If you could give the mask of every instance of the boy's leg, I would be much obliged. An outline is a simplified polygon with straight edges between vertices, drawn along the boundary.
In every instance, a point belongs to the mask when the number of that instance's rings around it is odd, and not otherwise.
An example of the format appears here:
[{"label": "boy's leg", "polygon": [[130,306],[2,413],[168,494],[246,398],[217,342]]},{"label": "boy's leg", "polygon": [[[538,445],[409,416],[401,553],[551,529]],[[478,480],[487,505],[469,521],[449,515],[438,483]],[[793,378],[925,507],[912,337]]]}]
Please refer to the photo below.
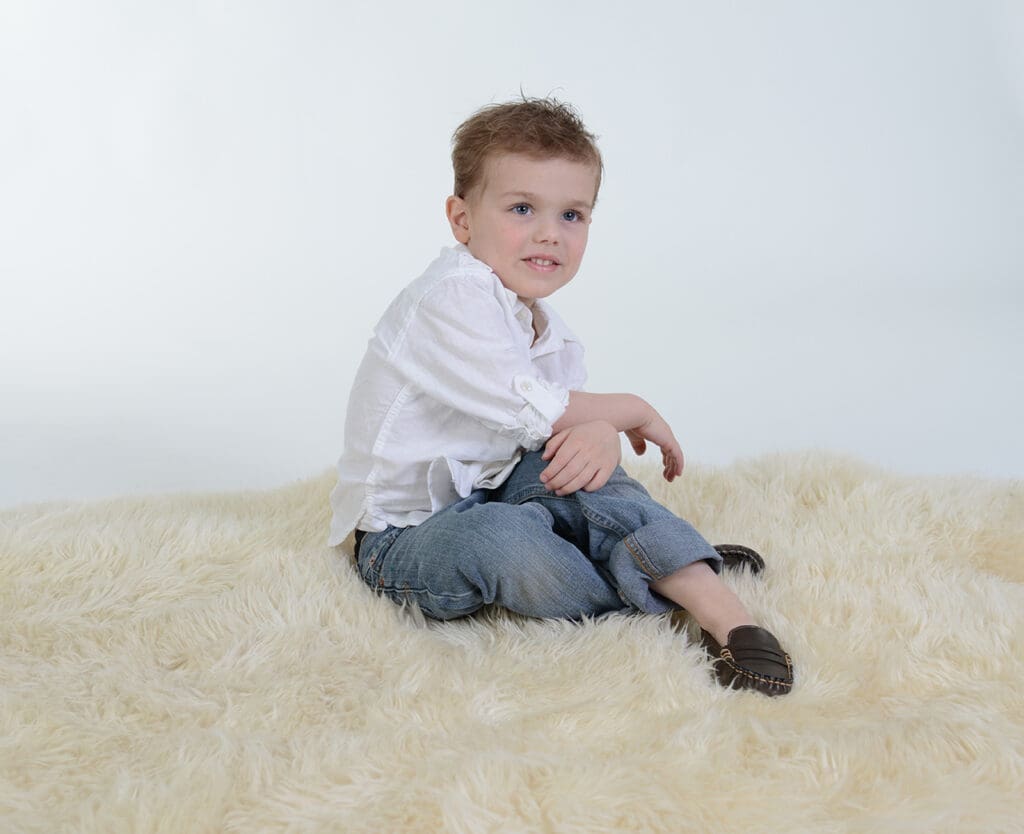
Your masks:
[{"label": "boy's leg", "polygon": [[545,490],[538,477],[547,464],[538,453],[529,453],[492,498],[521,506],[540,505],[548,509],[555,521],[555,531],[575,541],[599,565],[606,566],[623,597],[639,610],[655,613],[680,606],[686,609],[703,628],[702,641],[712,655],[719,681],[725,685],[754,689],[770,696],[788,693],[793,681],[791,661],[772,634],[756,626],[738,598],[716,575],[721,569],[721,556],[687,523],[650,498],[646,490],[618,466],[606,485],[592,494],[583,491],[560,497]]},{"label": "boy's leg", "polygon": [[526,454],[505,483],[495,491],[492,499],[523,506],[540,505],[549,511],[555,521],[555,531],[575,543],[598,565],[610,574],[620,593],[637,610],[657,614],[689,605],[674,599],[680,582],[662,582],[687,567],[694,566],[688,573],[706,580],[709,571],[715,583],[731,594],[715,575],[721,571],[722,557],[691,525],[652,499],[646,489],[618,467],[604,487],[594,492],[579,491],[565,496],[558,496],[546,490],[538,477],[547,464],[537,452]]},{"label": "boy's leg", "polygon": [[750,614],[735,593],[726,586],[706,562],[701,561],[686,566],[661,579],[650,583],[651,590],[679,604],[708,632],[722,645],[727,644],[730,631],[739,626],[756,625]]},{"label": "boy's leg", "polygon": [[419,526],[367,534],[359,548],[359,572],[368,584],[396,601],[416,602],[426,615],[436,619],[448,619],[470,614],[487,604],[496,603],[527,616],[579,619],[629,607],[583,552],[553,532],[554,520],[548,510],[539,505],[516,506],[488,501],[488,491],[480,490],[435,514]]}]

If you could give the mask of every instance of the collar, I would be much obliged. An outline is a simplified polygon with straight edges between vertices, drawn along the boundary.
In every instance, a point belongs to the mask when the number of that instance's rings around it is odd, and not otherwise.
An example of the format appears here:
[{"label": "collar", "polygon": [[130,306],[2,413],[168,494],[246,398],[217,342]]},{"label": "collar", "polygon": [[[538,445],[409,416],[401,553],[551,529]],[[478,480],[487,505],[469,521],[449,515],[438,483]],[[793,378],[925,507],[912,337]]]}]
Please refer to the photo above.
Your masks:
[{"label": "collar", "polygon": [[[532,332],[536,321],[537,337],[531,348],[531,355],[537,356],[555,352],[562,349],[567,341],[579,341],[548,303],[542,299],[535,299],[531,308],[511,290],[501,285],[502,290],[506,297],[514,315],[524,329]],[[475,257],[465,244],[459,243],[451,248],[460,255],[468,258],[486,268],[500,284],[500,279],[489,266]]]}]

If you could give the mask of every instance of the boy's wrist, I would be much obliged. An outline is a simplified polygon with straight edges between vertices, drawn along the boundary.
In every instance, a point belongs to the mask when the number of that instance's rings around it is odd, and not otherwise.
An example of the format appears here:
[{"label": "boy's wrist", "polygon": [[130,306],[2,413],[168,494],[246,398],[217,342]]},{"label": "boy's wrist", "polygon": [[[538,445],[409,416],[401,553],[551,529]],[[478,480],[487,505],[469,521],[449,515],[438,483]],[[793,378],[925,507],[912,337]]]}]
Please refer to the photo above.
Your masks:
[{"label": "boy's wrist", "polygon": [[647,424],[656,413],[655,409],[644,399],[636,395],[629,395],[635,400],[636,416],[635,422],[623,430],[633,429]]},{"label": "boy's wrist", "polygon": [[616,419],[610,420],[620,432],[640,427],[649,422],[655,411],[645,399],[635,394],[607,395],[620,401],[613,404]]}]

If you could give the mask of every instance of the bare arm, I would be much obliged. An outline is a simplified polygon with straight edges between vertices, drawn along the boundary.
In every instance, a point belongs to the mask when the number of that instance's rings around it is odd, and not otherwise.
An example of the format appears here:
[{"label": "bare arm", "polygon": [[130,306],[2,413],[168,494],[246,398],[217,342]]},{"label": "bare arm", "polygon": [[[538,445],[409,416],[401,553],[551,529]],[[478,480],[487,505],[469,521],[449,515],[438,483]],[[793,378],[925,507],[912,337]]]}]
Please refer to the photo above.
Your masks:
[{"label": "bare arm", "polygon": [[588,422],[603,420],[613,425],[619,432],[637,428],[649,420],[654,410],[645,400],[633,394],[600,394],[572,391],[569,395],[569,404],[566,410],[551,428],[554,435],[566,429]]}]

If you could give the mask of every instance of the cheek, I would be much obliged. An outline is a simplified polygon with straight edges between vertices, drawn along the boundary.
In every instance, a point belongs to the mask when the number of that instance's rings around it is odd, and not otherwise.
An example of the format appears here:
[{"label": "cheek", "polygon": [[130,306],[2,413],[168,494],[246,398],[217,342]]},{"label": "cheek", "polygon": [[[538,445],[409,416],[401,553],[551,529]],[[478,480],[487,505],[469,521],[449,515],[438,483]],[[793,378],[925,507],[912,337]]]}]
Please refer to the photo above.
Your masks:
[{"label": "cheek", "polygon": [[588,242],[589,231],[589,227],[584,227],[572,238],[573,247],[579,257],[582,255]]},{"label": "cheek", "polygon": [[518,250],[523,246],[528,237],[521,227],[511,226],[503,230],[501,239],[505,247],[510,250]]}]

